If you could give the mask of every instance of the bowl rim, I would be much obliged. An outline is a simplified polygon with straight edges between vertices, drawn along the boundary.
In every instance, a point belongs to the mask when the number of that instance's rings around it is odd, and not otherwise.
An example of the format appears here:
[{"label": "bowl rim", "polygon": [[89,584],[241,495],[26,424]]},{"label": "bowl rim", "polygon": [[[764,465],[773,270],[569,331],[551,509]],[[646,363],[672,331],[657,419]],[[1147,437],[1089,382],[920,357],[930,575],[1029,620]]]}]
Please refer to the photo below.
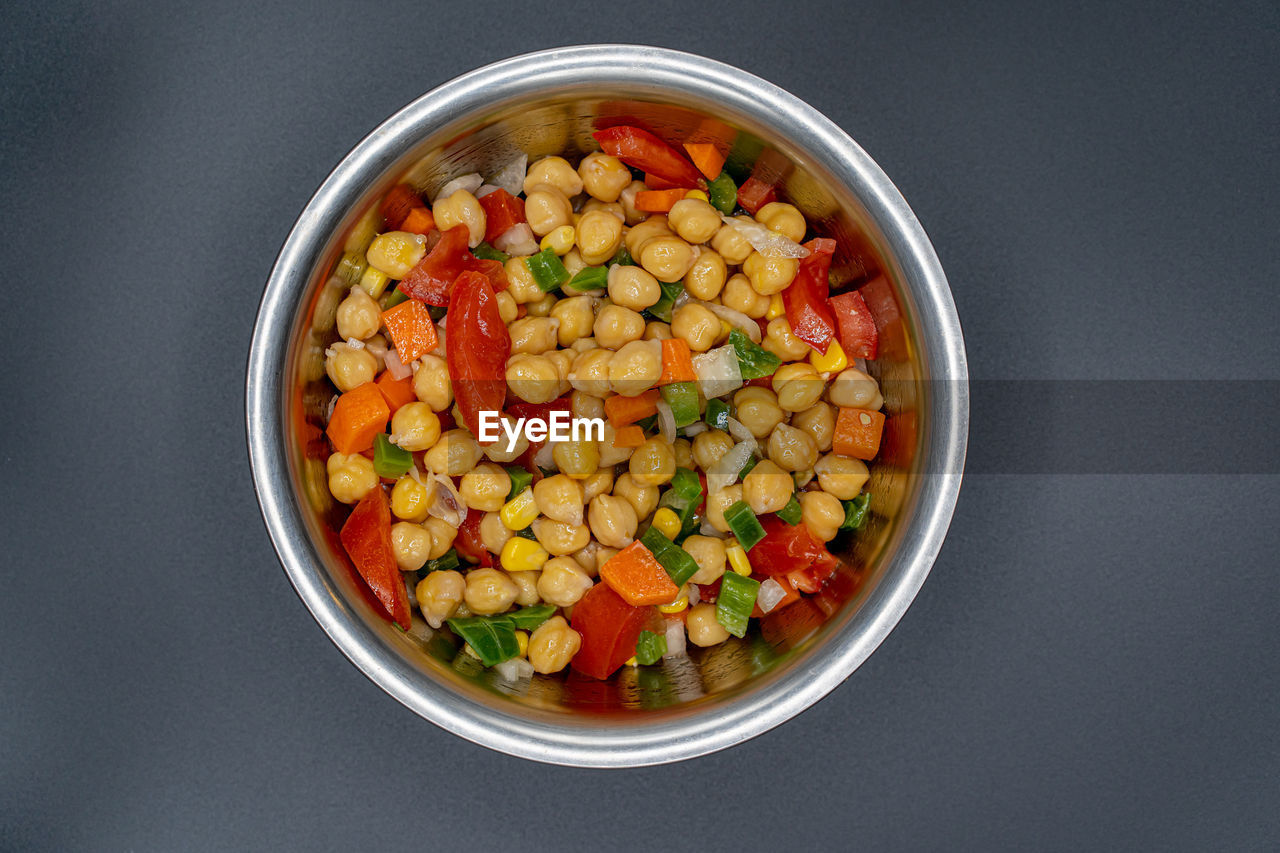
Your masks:
[{"label": "bowl rim", "polygon": [[[734,66],[686,52],[633,44],[598,44],[555,48],[516,56],[470,71],[420,96],[380,124],[341,160],[304,207],[273,265],[254,324],[246,372],[246,434],[255,491],[271,542],[291,584],[320,626],[353,664],[394,698],[429,721],[467,740],[508,754],[549,763],[582,767],[637,767],[674,762],[718,751],[760,734],[799,714],[842,683],[880,645],[911,603],[931,569],[950,524],[961,482],[968,435],[969,394],[966,356],[960,324],[945,274],[923,227],[889,178],[850,136],[819,111],[785,90]],[[581,84],[585,79],[595,85],[614,83],[718,99],[766,124],[794,124],[803,148],[828,151],[824,166],[855,187],[910,284],[919,322],[928,340],[929,371],[941,410],[929,451],[937,455],[922,483],[918,507],[883,578],[859,610],[871,616],[829,637],[804,672],[791,672],[717,709],[717,715],[694,714],[650,724],[614,723],[578,728],[540,722],[466,701],[442,684],[411,668],[330,592],[313,566],[320,564],[292,488],[285,438],[286,404],[283,384],[290,344],[289,333],[315,257],[338,225],[335,212],[350,206],[382,172],[435,127],[485,108],[499,91],[505,98],[537,94],[554,85]]]}]

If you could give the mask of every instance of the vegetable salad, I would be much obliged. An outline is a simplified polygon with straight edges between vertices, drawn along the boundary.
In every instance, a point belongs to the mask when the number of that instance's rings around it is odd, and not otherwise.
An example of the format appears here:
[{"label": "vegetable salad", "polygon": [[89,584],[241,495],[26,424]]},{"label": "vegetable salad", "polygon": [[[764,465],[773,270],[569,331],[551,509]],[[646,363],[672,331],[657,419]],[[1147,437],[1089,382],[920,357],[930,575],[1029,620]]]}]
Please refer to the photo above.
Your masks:
[{"label": "vegetable salad", "polygon": [[[879,385],[863,368],[877,352],[876,319],[857,290],[831,295],[828,276],[836,241],[813,235],[803,214],[755,176],[738,185],[724,169],[724,147],[715,141],[670,145],[642,128],[618,125],[593,134],[600,148],[573,164],[560,157],[512,161],[493,175],[461,175],[427,198],[408,184],[391,188],[379,206],[381,226],[364,251],[345,254],[336,272],[351,287],[336,311],[337,338],[326,351],[326,372],[338,392],[327,418],[329,491],[352,510],[339,536],[356,569],[394,622],[407,631],[415,608],[435,630],[447,625],[479,661],[513,678],[572,669],[602,680],[624,665],[646,665],[745,635],[752,619],[778,612],[821,587],[838,567],[827,543],[864,525],[873,496],[864,491],[885,423]],[[484,412],[497,412],[510,424],[559,412],[605,421],[603,439],[478,441]]]}]

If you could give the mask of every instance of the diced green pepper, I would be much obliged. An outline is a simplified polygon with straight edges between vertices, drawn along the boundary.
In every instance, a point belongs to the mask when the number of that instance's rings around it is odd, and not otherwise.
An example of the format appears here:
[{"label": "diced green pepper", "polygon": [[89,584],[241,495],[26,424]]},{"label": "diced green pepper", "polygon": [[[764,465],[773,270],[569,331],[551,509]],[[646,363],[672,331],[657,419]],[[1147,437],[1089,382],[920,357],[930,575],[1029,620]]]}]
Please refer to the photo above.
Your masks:
[{"label": "diced green pepper", "polygon": [[386,434],[379,433],[374,438],[374,464],[375,472],[381,477],[392,479],[397,478],[407,473],[413,465],[412,454],[392,443]]},{"label": "diced green pepper", "polygon": [[754,512],[750,508],[744,501],[737,501],[724,511],[724,518],[730,529],[744,549],[748,552],[765,536],[765,532]]},{"label": "diced green pepper", "polygon": [[386,295],[382,310],[386,310],[409,300],[409,296],[397,287]]},{"label": "diced green pepper", "polygon": [[513,465],[504,467],[510,479],[511,487],[506,499],[508,501],[512,499],[526,488],[532,484],[533,478],[533,474],[521,466]]},{"label": "diced green pepper", "polygon": [[713,398],[707,402],[704,418],[705,421],[712,429],[727,430],[728,426],[729,410],[728,404],[724,401],[718,398]]},{"label": "diced green pepper", "polygon": [[585,267],[576,274],[572,278],[563,288],[581,293],[601,290],[607,287],[608,270],[604,267]]},{"label": "diced green pepper", "polygon": [[659,501],[659,506],[672,509],[680,520],[681,524],[681,530],[674,541],[679,544],[688,536],[692,534],[698,525],[697,508],[701,497],[690,500],[686,500],[678,496],[673,489],[663,493]]},{"label": "diced green pepper", "polygon": [[671,489],[682,500],[697,503],[703,495],[703,489],[698,475],[692,469],[678,467],[670,483]]},{"label": "diced green pepper", "polygon": [[756,344],[739,329],[734,328],[730,333],[728,341],[733,346],[739,361],[742,378],[746,380],[770,376],[776,372],[781,363],[780,358]]},{"label": "diced green pepper", "polygon": [[640,539],[641,543],[652,552],[655,558],[663,567],[677,586],[683,586],[699,569],[692,556],[669,540],[656,528],[650,527]]},{"label": "diced green pepper", "polygon": [[476,248],[471,250],[473,255],[477,258],[482,259],[495,260],[504,263],[511,257],[509,255],[496,249],[486,242],[481,242]]},{"label": "diced green pepper", "polygon": [[519,655],[519,648],[515,633],[515,625],[510,619],[499,617],[467,617],[447,619],[448,626],[478,654],[484,666],[490,667]]},{"label": "diced green pepper", "polygon": [[637,640],[635,651],[635,657],[638,664],[643,665],[651,665],[659,661],[666,652],[667,648],[665,635],[657,634],[646,630],[641,632]]},{"label": "diced green pepper", "polygon": [[683,283],[678,282],[659,282],[662,294],[658,302],[646,309],[646,313],[663,322],[670,323],[672,318],[672,312],[675,301],[684,290]]},{"label": "diced green pepper", "polygon": [[738,475],[738,479],[742,479],[746,477],[759,461],[754,457],[749,458],[740,470]]},{"label": "diced green pepper", "polygon": [[517,629],[532,631],[538,627],[553,615],[557,609],[555,605],[545,604],[541,605],[528,606],[509,614],[505,614],[504,618],[511,620]]},{"label": "diced green pepper", "polygon": [[570,280],[571,276],[559,258],[552,249],[547,248],[534,255],[525,258],[525,263],[538,287],[544,292],[551,292],[557,289]]},{"label": "diced green pepper", "polygon": [[457,569],[460,564],[459,556],[456,550],[452,548],[440,557],[436,559],[428,561],[423,567],[422,571],[424,574],[436,571],[444,571]]},{"label": "diced green pepper", "polygon": [[776,515],[785,522],[792,526],[799,524],[802,518],[802,509],[800,504],[796,495],[793,494],[788,502],[782,509],[777,511]]},{"label": "diced green pepper", "polygon": [[868,491],[849,501],[842,502],[845,509],[845,518],[839,529],[844,530],[859,530],[865,522],[869,511],[871,495]]},{"label": "diced green pepper", "polygon": [[736,204],[737,196],[737,188],[733,180],[727,171],[724,171],[714,180],[707,183],[708,201],[723,214],[731,214]]},{"label": "diced green pepper", "polygon": [[700,417],[698,387],[696,382],[676,382],[662,386],[660,390],[661,395],[671,409],[676,428],[687,426],[698,421]]},{"label": "diced green pepper", "polygon": [[624,243],[610,260],[606,266],[619,265],[635,265],[635,262],[625,244]]},{"label": "diced green pepper", "polygon": [[367,263],[365,255],[359,252],[345,252],[341,258],[335,269],[334,274],[342,280],[349,288],[358,284],[367,267]]},{"label": "diced green pepper", "polygon": [[732,635],[740,638],[745,635],[750,615],[754,607],[761,582],[729,570],[723,576],[715,607],[716,621]]}]

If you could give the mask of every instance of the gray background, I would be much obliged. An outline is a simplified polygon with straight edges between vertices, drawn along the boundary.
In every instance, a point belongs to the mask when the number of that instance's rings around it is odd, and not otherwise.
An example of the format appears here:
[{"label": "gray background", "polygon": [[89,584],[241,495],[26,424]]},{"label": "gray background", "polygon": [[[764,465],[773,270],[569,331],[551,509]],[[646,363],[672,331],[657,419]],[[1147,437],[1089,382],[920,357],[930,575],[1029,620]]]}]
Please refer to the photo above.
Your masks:
[{"label": "gray background", "polygon": [[1276,478],[1179,465],[1196,446],[1223,446],[1247,461],[1253,446],[1215,430],[1215,382],[1169,413],[1196,425],[1168,447],[1165,474],[1071,473],[1070,457],[1045,467],[1006,432],[1072,434],[1073,424],[1108,415],[1081,391],[1063,405],[977,395],[972,444],[985,465],[966,479],[948,541],[917,602],[877,653],[829,698],[775,731],[717,756],[628,773],[542,767],[479,749],[416,718],[359,674],[316,627],[279,570],[254,503],[243,440],[242,380],[250,327],[266,274],[292,220],[330,168],[368,129],[420,93],[477,65],[544,46],[625,39],[688,49],[742,66],[802,96],[850,132],[895,180],[931,234],[954,288],[974,376],[983,379],[1277,380],[1278,8],[1274,5],[935,3],[604,4],[563,1],[541,11],[520,3],[361,5],[323,2],[287,11],[270,4],[7,4],[0,50],[0,213],[3,499],[4,587],[0,600],[0,844],[5,849],[490,849],[1276,849],[1280,847],[1276,549]]}]

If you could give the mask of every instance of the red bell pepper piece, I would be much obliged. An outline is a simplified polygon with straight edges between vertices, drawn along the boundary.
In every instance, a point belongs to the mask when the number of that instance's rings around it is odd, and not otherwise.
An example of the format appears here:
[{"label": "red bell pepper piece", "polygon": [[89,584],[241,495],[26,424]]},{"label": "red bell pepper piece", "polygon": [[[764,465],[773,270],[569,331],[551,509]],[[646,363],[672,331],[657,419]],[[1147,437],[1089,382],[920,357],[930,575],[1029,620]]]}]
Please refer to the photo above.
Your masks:
[{"label": "red bell pepper piece", "polygon": [[512,227],[526,221],[523,200],[512,195],[504,189],[500,188],[479,198],[479,202],[486,214],[486,222],[485,241],[491,243]]},{"label": "red bell pepper piece", "polygon": [[836,317],[828,301],[829,288],[828,275],[836,244],[834,240],[827,238],[816,238],[803,245],[811,253],[799,261],[798,272],[793,281],[782,293],[787,319],[795,336],[804,341],[821,354],[825,354],[836,334]]},{"label": "red bell pepper piece", "polygon": [[482,567],[493,567],[493,555],[484,547],[479,527],[485,513],[469,510],[465,519],[460,526],[454,544],[459,554],[471,561],[477,563]]},{"label": "red bell pepper piece", "polygon": [[506,404],[505,413],[514,418],[538,418],[550,421],[551,413],[557,411],[572,412],[572,401],[570,393],[546,403],[535,404],[520,400]]},{"label": "red bell pepper piece", "polygon": [[411,623],[411,615],[406,586],[395,561],[391,541],[391,518],[388,499],[381,486],[376,486],[360,500],[341,529],[340,540],[359,573],[389,615],[402,629],[409,630]]},{"label": "red bell pepper piece", "polygon": [[689,160],[649,131],[634,126],[620,125],[592,133],[604,152],[618,158],[628,165],[667,181],[676,187],[695,188],[705,188],[705,182],[698,170]]},{"label": "red bell pepper piece", "polygon": [[698,589],[700,602],[715,603],[718,597],[722,582],[722,578],[718,578],[710,584],[695,584]]},{"label": "red bell pepper piece", "polygon": [[799,591],[809,594],[817,593],[831,576],[835,573],[838,566],[838,560],[823,548],[823,553],[807,567],[788,572],[783,582],[784,586],[787,581]]},{"label": "red bell pepper piece", "polygon": [[478,259],[467,250],[469,232],[465,226],[459,225],[444,232],[439,241],[406,276],[399,284],[399,289],[412,298],[430,305],[447,306],[450,302],[450,291],[456,279],[465,271],[477,272],[488,279],[494,292],[507,288],[507,282],[503,266],[499,261]]},{"label": "red bell pepper piece", "polygon": [[764,182],[753,176],[747,179],[739,188],[737,198],[739,205],[753,215],[764,205],[777,200],[776,189],[773,185]]},{"label": "red bell pepper piece", "polygon": [[851,358],[876,359],[878,347],[878,334],[874,320],[861,293],[857,291],[852,291],[830,298],[829,302],[838,323],[840,343],[847,356]]},{"label": "red bell pepper piece", "polygon": [[599,679],[607,678],[635,654],[635,646],[641,632],[656,612],[650,607],[632,607],[607,584],[600,582],[591,588],[574,606],[570,626],[582,636],[582,645],[571,661],[572,668],[588,676]]},{"label": "red bell pepper piece", "polygon": [[683,187],[662,178],[656,175],[646,173],[644,177],[643,182],[648,190],[663,190],[680,188],[685,189],[689,189],[689,187]]},{"label": "red bell pepper piece", "polygon": [[479,420],[481,411],[501,412],[506,395],[505,364],[510,354],[511,340],[506,324],[502,320],[493,290],[485,276],[477,272],[465,271],[455,281],[449,301],[448,324],[446,335],[446,357],[456,402],[465,427],[474,435],[480,435]]},{"label": "red bell pepper piece", "polygon": [[771,514],[759,517],[766,536],[752,548],[750,558],[753,569],[763,575],[782,575],[793,571],[806,569],[823,555],[828,553],[824,545],[814,538],[803,523],[793,526]]}]

